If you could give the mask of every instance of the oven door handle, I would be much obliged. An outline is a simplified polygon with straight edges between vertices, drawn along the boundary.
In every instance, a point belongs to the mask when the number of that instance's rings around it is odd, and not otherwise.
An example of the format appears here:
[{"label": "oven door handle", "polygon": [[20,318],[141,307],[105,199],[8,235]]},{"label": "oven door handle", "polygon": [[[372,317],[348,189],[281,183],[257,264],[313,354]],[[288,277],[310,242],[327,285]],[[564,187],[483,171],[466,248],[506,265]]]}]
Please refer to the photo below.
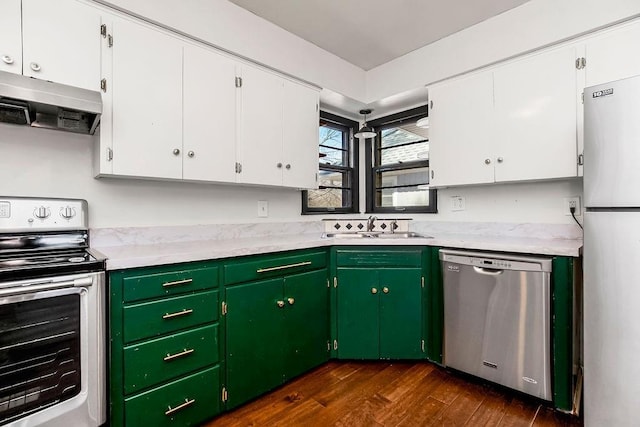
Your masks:
[{"label": "oven door handle", "polygon": [[72,288],[87,287],[93,285],[93,277],[82,277],[76,279],[57,282],[52,281],[46,282],[26,283],[19,286],[13,286],[2,289],[0,289],[0,297],[4,297],[52,290],[67,288]]}]

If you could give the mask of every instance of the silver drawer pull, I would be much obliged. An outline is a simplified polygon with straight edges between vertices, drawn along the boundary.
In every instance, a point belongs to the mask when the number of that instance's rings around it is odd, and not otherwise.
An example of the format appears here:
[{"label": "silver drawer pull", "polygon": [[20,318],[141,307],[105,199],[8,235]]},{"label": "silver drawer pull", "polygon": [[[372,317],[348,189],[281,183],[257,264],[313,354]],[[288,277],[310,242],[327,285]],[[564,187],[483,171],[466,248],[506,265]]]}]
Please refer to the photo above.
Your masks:
[{"label": "silver drawer pull", "polygon": [[175,359],[178,358],[186,356],[194,352],[196,350],[192,349],[185,349],[182,352],[171,355],[172,354],[167,354],[167,356],[162,360],[166,361],[170,361]]},{"label": "silver drawer pull", "polygon": [[188,284],[193,282],[193,279],[185,279],[183,280],[174,281],[170,282],[167,282],[162,285],[164,287],[168,287],[180,285]]},{"label": "silver drawer pull", "polygon": [[165,415],[169,416],[176,412],[188,407],[193,404],[195,403],[195,399],[185,399],[185,402],[178,406],[174,408],[171,408],[171,406],[168,406],[168,410],[166,412],[165,410]]},{"label": "silver drawer pull", "polygon": [[161,317],[164,319],[169,319],[186,315],[193,313],[193,309],[185,309],[184,310],[177,312],[171,313],[167,313]]},{"label": "silver drawer pull", "polygon": [[310,261],[306,261],[304,262],[303,262],[274,267],[268,268],[261,268],[257,270],[257,273],[262,273],[266,272],[275,271],[291,268],[302,266],[310,265],[313,263]]}]

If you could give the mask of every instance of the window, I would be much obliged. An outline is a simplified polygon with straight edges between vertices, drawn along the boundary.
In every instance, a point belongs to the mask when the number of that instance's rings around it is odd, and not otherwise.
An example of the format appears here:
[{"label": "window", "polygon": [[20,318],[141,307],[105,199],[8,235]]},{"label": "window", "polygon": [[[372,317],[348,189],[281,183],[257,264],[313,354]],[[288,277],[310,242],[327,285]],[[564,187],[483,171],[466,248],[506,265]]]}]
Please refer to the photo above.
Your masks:
[{"label": "window", "polygon": [[302,214],[329,213],[349,213],[358,212],[358,176],[357,169],[358,161],[357,152],[354,148],[352,135],[357,129],[358,123],[326,112],[320,112],[319,137],[319,189],[302,191]]},{"label": "window", "polygon": [[366,162],[368,166],[367,181],[367,212],[414,212],[437,213],[436,190],[429,189],[429,150],[428,129],[417,127],[416,122],[419,118],[427,116],[427,106],[407,111],[368,122],[377,132],[377,136],[366,141]]}]

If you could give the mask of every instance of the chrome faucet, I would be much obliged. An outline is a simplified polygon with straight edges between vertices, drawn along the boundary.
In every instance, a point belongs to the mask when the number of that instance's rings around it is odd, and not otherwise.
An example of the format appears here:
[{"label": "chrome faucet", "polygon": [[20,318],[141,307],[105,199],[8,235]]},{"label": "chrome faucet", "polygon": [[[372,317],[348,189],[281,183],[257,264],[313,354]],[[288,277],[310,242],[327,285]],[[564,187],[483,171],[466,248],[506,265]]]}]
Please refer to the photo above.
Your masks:
[{"label": "chrome faucet", "polygon": [[375,216],[369,216],[368,220],[367,221],[367,232],[369,232],[373,231],[374,227],[374,223],[378,218]]}]

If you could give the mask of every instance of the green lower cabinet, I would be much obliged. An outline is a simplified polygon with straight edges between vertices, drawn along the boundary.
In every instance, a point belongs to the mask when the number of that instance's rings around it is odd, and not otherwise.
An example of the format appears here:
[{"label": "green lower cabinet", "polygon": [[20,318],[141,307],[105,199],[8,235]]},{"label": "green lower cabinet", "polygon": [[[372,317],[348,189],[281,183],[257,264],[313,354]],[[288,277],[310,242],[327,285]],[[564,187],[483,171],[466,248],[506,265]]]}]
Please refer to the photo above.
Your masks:
[{"label": "green lower cabinet", "polygon": [[220,368],[216,366],[193,374],[126,399],[124,404],[125,410],[125,425],[133,427],[144,426],[160,427],[165,426],[184,426],[197,425],[221,411],[219,391],[217,387],[220,382]]},{"label": "green lower cabinet", "polygon": [[329,333],[327,270],[323,269],[315,271],[290,275],[280,278],[229,286],[226,290],[226,299],[228,310],[226,317],[227,339],[227,376],[226,387],[228,392],[227,409],[233,408],[278,386],[287,380],[327,361],[329,354],[327,348]]},{"label": "green lower cabinet", "polygon": [[344,267],[337,269],[337,325],[338,357],[342,359],[422,359],[423,321],[422,272],[421,268],[390,268],[374,269]]}]

